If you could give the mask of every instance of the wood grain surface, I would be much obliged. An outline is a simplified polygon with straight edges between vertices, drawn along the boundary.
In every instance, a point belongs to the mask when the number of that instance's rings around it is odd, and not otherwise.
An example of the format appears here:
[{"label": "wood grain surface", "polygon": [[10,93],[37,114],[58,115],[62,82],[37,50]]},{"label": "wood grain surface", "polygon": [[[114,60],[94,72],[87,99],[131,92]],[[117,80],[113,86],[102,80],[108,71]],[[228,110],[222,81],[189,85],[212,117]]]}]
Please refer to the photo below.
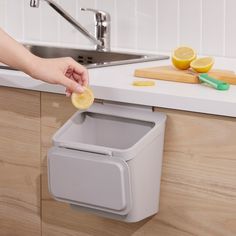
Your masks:
[{"label": "wood grain surface", "polygon": [[0,87],[0,236],[33,236],[41,235],[40,204],[40,93]]},{"label": "wood grain surface", "polygon": [[[190,69],[186,70],[180,70],[170,65],[168,66],[163,66],[144,68],[139,68],[134,71],[134,75],[137,77],[147,78],[160,80],[164,80],[176,82],[189,83],[199,83],[198,75],[199,74]],[[236,75],[233,71],[216,69],[213,69],[208,72],[208,75],[216,79],[217,79],[221,80],[230,84],[236,84]]]},{"label": "wood grain surface", "polygon": [[[236,235],[236,147],[235,143],[236,137],[236,119],[195,113],[156,108],[155,110],[165,112],[168,116],[166,131],[161,189],[160,212],[154,216],[137,223],[128,224],[73,210],[66,204],[53,200],[48,192],[46,158],[45,154],[51,143],[51,135],[73,114],[74,110],[69,101],[60,95],[42,93],[42,137],[44,137],[42,157],[43,163],[42,174],[42,235],[47,236],[95,236],[163,236],[232,236]],[[57,107],[65,107],[63,110]]]}]

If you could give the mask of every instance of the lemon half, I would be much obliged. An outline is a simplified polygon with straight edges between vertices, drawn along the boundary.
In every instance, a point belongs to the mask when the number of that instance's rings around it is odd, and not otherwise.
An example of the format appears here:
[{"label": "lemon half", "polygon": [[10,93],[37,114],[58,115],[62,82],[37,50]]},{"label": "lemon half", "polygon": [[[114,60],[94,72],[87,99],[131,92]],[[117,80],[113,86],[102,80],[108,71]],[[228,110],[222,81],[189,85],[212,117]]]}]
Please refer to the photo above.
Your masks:
[{"label": "lemon half", "polygon": [[83,93],[72,93],[71,98],[72,104],[78,109],[83,110],[87,109],[93,104],[94,100],[94,96],[92,90],[88,87],[86,87]]},{"label": "lemon half", "polygon": [[214,59],[211,57],[202,57],[204,58],[199,58],[191,62],[190,67],[191,65],[191,68],[197,72],[202,73],[207,73],[212,67],[214,63]]},{"label": "lemon half", "polygon": [[188,69],[190,67],[190,63],[194,60],[196,59],[196,54],[195,50],[190,47],[184,46],[182,46],[175,49],[172,54],[172,62],[175,67],[179,69],[184,70]]}]

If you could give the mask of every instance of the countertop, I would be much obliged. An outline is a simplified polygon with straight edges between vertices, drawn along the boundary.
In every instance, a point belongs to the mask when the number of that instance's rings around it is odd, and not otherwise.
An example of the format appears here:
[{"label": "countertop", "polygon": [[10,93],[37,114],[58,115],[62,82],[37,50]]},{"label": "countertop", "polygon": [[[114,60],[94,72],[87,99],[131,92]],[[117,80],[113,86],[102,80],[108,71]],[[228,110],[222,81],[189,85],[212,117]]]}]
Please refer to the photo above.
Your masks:
[{"label": "countertop", "polygon": [[[218,115],[236,117],[236,85],[231,85],[229,91],[220,91],[198,84],[190,84],[156,80],[156,85],[152,87],[134,87],[132,84],[133,80],[137,79],[133,75],[135,69],[140,68],[166,65],[170,64],[170,60],[165,60],[161,61],[157,61],[116,66],[99,68],[93,69],[89,69],[90,80],[90,84],[94,92],[96,98],[101,99],[128,103],[167,108]],[[3,86],[55,93],[64,94],[65,89],[61,86],[57,85],[51,85],[31,78],[27,75],[19,71],[4,70],[0,68],[0,85]],[[236,59],[224,58],[215,58],[215,63],[214,68],[219,69],[227,69],[236,71]]]}]

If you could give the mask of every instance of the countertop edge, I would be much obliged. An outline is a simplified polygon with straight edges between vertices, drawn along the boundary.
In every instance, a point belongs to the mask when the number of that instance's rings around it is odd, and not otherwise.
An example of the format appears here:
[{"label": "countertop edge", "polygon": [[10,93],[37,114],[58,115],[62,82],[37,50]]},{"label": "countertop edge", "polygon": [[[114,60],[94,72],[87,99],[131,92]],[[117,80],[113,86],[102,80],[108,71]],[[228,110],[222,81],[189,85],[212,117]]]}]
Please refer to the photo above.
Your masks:
[{"label": "countertop edge", "polygon": [[[209,88],[201,88],[204,86],[186,84],[164,81],[156,81],[156,88],[135,88],[129,84],[135,79],[133,72],[135,68],[149,67],[158,64],[162,65],[167,63],[167,61],[160,61],[156,62],[143,63],[101,68],[88,70],[91,78],[90,83],[96,98],[99,99],[125,103],[143,105],[164,108],[180,110],[201,113],[232,117],[236,117],[236,88],[235,84],[229,93],[225,94],[222,92],[218,93]],[[16,71],[9,71],[0,69],[0,86],[10,87],[45,92],[61,94],[65,94],[65,89],[61,86],[48,84],[31,78],[22,72]],[[230,66],[231,62],[236,62],[236,60],[232,60],[228,66],[224,61],[227,70]],[[196,91],[192,96],[191,91]],[[120,73],[119,77],[116,73]]]}]

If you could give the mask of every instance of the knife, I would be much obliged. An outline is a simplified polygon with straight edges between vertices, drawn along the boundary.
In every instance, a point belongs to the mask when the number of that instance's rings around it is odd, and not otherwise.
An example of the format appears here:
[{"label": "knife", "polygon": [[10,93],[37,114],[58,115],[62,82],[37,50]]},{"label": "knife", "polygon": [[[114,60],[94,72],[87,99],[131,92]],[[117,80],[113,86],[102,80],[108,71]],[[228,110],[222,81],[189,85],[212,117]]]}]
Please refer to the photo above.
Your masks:
[{"label": "knife", "polygon": [[227,83],[223,81],[215,79],[216,78],[211,77],[206,73],[202,73],[198,75],[199,79],[202,83],[205,83],[213,87],[218,90],[224,91],[229,89],[230,85]]}]

